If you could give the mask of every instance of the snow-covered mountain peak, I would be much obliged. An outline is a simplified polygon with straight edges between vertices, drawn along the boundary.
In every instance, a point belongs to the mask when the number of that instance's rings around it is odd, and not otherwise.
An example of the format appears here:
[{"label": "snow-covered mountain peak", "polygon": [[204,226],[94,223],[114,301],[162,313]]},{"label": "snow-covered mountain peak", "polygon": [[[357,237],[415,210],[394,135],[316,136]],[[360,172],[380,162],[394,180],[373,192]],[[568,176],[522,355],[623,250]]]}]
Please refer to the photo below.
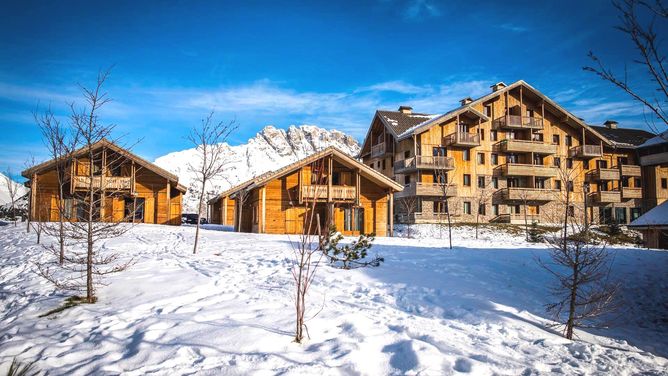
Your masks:
[{"label": "snow-covered mountain peak", "polygon": [[[287,131],[268,124],[245,144],[230,146],[226,157],[228,167],[224,175],[213,181],[207,189],[211,196],[241,182],[262,174],[282,167],[328,147],[333,146],[350,155],[357,155],[360,150],[360,145],[354,138],[342,132],[334,130],[327,130],[313,125],[289,126]],[[188,167],[189,163],[196,164],[197,159],[195,148],[171,153],[154,160],[157,165],[179,176],[180,183],[190,188],[194,178]],[[195,212],[196,200],[190,189],[184,199],[184,212]]]}]

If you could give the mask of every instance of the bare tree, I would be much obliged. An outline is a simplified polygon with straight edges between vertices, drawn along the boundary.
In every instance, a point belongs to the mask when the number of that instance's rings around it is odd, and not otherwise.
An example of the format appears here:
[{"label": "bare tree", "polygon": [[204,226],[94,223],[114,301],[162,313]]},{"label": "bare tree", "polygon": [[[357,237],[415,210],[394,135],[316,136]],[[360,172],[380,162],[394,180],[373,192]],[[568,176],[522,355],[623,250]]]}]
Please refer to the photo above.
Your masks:
[{"label": "bare tree", "polygon": [[[115,125],[102,124],[98,116],[99,109],[110,101],[106,93],[101,90],[109,74],[109,70],[98,73],[96,85],[92,89],[81,87],[87,105],[78,110],[75,104],[71,104],[70,126],[77,135],[81,147],[76,153],[75,163],[77,169],[83,170],[83,175],[77,174],[77,181],[86,189],[79,191],[75,191],[72,198],[76,203],[76,218],[65,216],[69,222],[64,226],[65,238],[72,241],[73,245],[80,245],[81,247],[73,249],[64,254],[64,264],[37,264],[39,273],[58,288],[62,289],[85,292],[87,296],[81,300],[90,304],[96,301],[96,286],[104,284],[102,278],[107,275],[125,270],[133,261],[121,261],[121,254],[105,252],[98,245],[101,240],[120,236],[131,228],[123,225],[134,212],[120,219],[114,217],[113,212],[105,210],[107,198],[122,194],[122,188],[110,186],[106,180],[107,171],[114,171],[127,161],[127,156],[117,152],[108,152],[105,146],[99,147],[99,142],[110,139]],[[54,256],[60,258],[60,253],[53,248]],[[56,207],[60,210],[65,206],[60,204]]]},{"label": "bare tree", "polygon": [[199,127],[194,127],[188,136],[188,140],[195,146],[199,160],[194,164],[188,166],[191,172],[195,173],[195,182],[192,184],[198,184],[198,198],[196,231],[193,249],[193,255],[197,250],[201,215],[205,199],[207,182],[221,175],[228,164],[225,151],[228,149],[224,143],[236,128],[234,120],[227,123],[221,122],[216,122],[212,119],[214,114],[212,110],[206,118],[202,120]]},{"label": "bare tree", "polygon": [[[445,207],[449,242],[449,249],[452,249],[452,232],[451,209],[449,203],[449,199],[453,185],[454,176],[456,172],[456,168],[451,171],[448,169],[445,162],[436,162],[435,167],[437,182],[441,194],[440,197],[442,205]],[[439,217],[439,223],[441,223],[440,215]]]},{"label": "bare tree", "polygon": [[490,189],[492,182],[492,178],[488,179],[484,176],[485,182],[482,187],[478,186],[477,191],[476,200],[477,208],[476,217],[475,234],[475,238],[478,239],[479,237],[479,228],[481,212],[480,208],[485,206],[490,200],[494,192],[492,189]]},{"label": "bare tree", "polygon": [[57,237],[58,241],[59,262],[62,265],[64,261],[65,243],[65,221],[64,217],[65,189],[67,185],[68,173],[70,167],[73,161],[72,154],[75,150],[78,144],[78,139],[79,135],[75,129],[63,127],[49,106],[42,114],[34,113],[35,120],[42,134],[42,140],[45,145],[50,156],[54,162],[54,165],[58,187],[57,194],[57,208],[58,220],[57,227],[46,225],[46,231],[51,235]]},{"label": "bare tree", "polygon": [[[636,53],[633,62],[641,67],[645,77],[632,82],[626,69],[621,77],[610,68],[596,55],[590,51],[589,56],[593,62],[593,66],[584,66],[584,70],[595,74],[604,80],[609,82],[643,105],[653,116],[650,118],[646,117],[647,124],[656,133],[661,133],[668,124],[668,115],[665,107],[668,102],[668,68],[665,64],[665,51],[662,51],[663,44],[656,31],[657,22],[660,28],[665,27],[668,20],[668,10],[660,0],[654,2],[642,0],[614,0],[613,5],[617,11],[621,24],[615,28],[627,36],[635,47]],[[655,123],[656,118],[662,123],[663,127],[657,127]]]},{"label": "bare tree", "polygon": [[242,223],[243,215],[242,217],[243,210],[243,206],[247,200],[249,192],[244,188],[239,190],[236,194],[236,198],[235,198],[238,203],[239,212],[238,213],[238,232],[242,232]]},{"label": "bare tree", "polygon": [[405,196],[398,199],[399,205],[402,210],[402,214],[406,216],[407,220],[406,222],[407,228],[407,237],[411,239],[411,218],[410,220],[411,215],[415,213],[417,209],[418,204],[418,200],[417,196]]},{"label": "bare tree", "polygon": [[10,201],[10,219],[14,221],[14,226],[17,226],[16,215],[16,205],[19,198],[19,187],[18,183],[14,182],[12,178],[11,179],[12,173],[11,168],[8,166],[4,173],[5,183],[7,187],[7,191]]},{"label": "bare tree", "polygon": [[[325,254],[323,248],[327,242],[327,231],[323,231],[323,223],[329,228],[331,217],[331,212],[326,219],[320,217],[316,208],[318,199],[304,199],[303,210],[303,221],[300,233],[296,242],[292,242],[293,258],[291,272],[295,285],[295,342],[301,343],[304,337],[304,330],[308,336],[305,316],[307,306],[306,298],[319,266]],[[312,186],[314,190],[314,197],[325,193],[318,190],[327,190],[326,181],[327,177],[324,172],[325,164],[323,159],[310,165],[314,175],[311,181],[316,183]]]}]

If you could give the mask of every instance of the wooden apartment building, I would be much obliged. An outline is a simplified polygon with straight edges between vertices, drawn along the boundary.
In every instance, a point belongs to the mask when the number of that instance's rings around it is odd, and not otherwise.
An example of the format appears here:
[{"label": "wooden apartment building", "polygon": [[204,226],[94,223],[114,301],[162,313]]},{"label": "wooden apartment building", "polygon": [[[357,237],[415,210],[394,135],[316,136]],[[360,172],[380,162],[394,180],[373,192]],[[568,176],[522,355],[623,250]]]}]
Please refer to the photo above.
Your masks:
[{"label": "wooden apartment building", "polygon": [[[357,235],[363,233],[374,233],[378,236],[391,236],[393,225],[393,194],[402,190],[402,186],[335,148],[331,147],[280,169],[260,176],[243,183],[226,191],[209,201],[209,216],[214,223],[234,226],[235,231],[246,232],[278,234],[299,234],[304,231],[305,217],[312,209],[319,216],[322,228],[330,220],[344,235]],[[317,228],[314,223],[312,232]]]},{"label": "wooden apartment building", "polygon": [[[599,127],[589,125],[525,82],[518,81],[510,85],[499,83],[493,85],[489,94],[477,99],[464,98],[458,107],[448,112],[436,115],[417,113],[405,105],[397,111],[377,110],[367,133],[360,156],[364,164],[402,184],[405,190],[395,195],[397,221],[414,223],[438,223],[445,219],[447,210],[456,221],[473,222],[478,215],[482,222],[555,222],[554,213],[563,213],[564,192],[571,185],[573,207],[583,208],[586,196],[589,218],[594,221],[611,220],[627,223],[653,206],[636,152],[636,147],[655,135],[641,130],[617,128],[617,123],[610,121]],[[412,210],[406,209],[410,200],[417,202]],[[446,208],[443,195],[448,197]]]},{"label": "wooden apartment building", "polygon": [[[92,146],[94,156],[92,163],[87,148],[79,149],[61,165],[64,176],[63,186],[64,192],[63,213],[67,221],[76,221],[87,214],[86,204],[91,185],[91,169],[93,192],[95,193],[94,216],[103,221],[181,225],[181,199],[187,189],[178,183],[178,177],[122,148],[110,141],[103,139]],[[22,176],[29,180],[25,184],[30,188],[30,220],[35,221],[57,221],[59,217],[59,183],[55,160],[51,160],[22,171]]]}]

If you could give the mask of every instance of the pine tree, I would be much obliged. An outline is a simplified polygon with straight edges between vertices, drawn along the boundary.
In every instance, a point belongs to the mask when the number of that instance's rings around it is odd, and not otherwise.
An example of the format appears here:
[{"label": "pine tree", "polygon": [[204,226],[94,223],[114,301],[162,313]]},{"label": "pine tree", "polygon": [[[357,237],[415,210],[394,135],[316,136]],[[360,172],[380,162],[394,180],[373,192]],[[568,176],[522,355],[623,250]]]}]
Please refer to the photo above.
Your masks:
[{"label": "pine tree", "polygon": [[537,222],[533,222],[531,226],[528,231],[528,241],[532,243],[538,243],[543,241]]},{"label": "pine tree", "polygon": [[353,266],[357,267],[378,266],[385,260],[381,257],[377,256],[370,260],[364,261],[368,254],[368,250],[370,249],[375,238],[375,234],[361,234],[358,239],[349,244],[341,246],[338,244],[343,240],[343,236],[336,228],[333,224],[330,228],[328,236],[322,248],[325,255],[330,261],[331,265],[339,266],[343,269],[349,269]]}]

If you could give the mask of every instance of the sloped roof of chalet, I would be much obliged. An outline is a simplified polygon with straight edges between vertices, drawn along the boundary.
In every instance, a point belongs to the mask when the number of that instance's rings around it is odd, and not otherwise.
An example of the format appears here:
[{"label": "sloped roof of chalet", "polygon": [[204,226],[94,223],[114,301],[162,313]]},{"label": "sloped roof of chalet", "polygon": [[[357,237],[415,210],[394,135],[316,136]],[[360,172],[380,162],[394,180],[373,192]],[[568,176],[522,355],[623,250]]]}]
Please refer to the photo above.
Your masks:
[{"label": "sloped roof of chalet", "polygon": [[[187,192],[187,188],[178,183],[178,176],[175,175],[125,149],[117,145],[113,142],[104,138],[92,145],[94,150],[104,147],[108,148],[127,158],[132,160],[141,166],[161,176],[173,183],[177,189],[183,192]],[[33,174],[43,171],[52,167],[55,165],[55,159],[52,159],[27,169],[22,172],[22,176],[30,180]],[[86,153],[86,148],[85,146],[74,151],[70,157],[78,157],[85,153]]]},{"label": "sloped roof of chalet", "polygon": [[655,136],[654,134],[644,130],[627,128],[609,128],[605,126],[589,126],[612,142],[613,146],[632,148],[641,145]]},{"label": "sloped roof of chalet", "polygon": [[382,122],[390,129],[395,136],[399,136],[409,129],[426,122],[440,115],[437,114],[409,113],[403,113],[399,111],[377,110],[377,114]]},{"label": "sloped roof of chalet", "polygon": [[399,191],[403,190],[403,186],[391,179],[356,160],[334,146],[331,146],[323,150],[279,169],[265,173],[229,189],[223,192],[213,199],[208,202],[211,203],[223,197],[233,195],[241,190],[259,187],[270,181],[281,177],[290,173],[323,157],[331,155],[336,157],[351,167],[359,168],[362,175],[371,180],[377,183],[394,189],[394,191]]},{"label": "sloped roof of chalet", "polygon": [[[520,86],[525,87],[548,104],[566,115],[568,119],[574,122],[579,126],[585,128],[608,144],[612,144],[612,142],[588,125],[582,120],[530,85],[523,80],[519,80],[503,88],[480,97],[465,105],[456,108],[440,115],[427,115],[422,122],[418,123],[414,120],[413,126],[401,126],[399,122],[399,118],[395,115],[397,126],[388,125],[388,120],[381,116],[379,116],[393,133],[397,140],[401,140],[427,129],[439,123],[465,112],[471,112],[484,119],[488,120],[489,118],[472,107]],[[388,111],[377,111],[378,116],[382,113],[389,114],[395,114],[398,112]],[[420,116],[425,114],[414,114]],[[405,120],[403,124],[409,123]],[[408,114],[401,114],[405,116]]]},{"label": "sloped roof of chalet", "polygon": [[663,132],[658,135],[656,135],[650,139],[645,141],[645,142],[638,146],[638,148],[643,148],[660,144],[664,143],[668,143],[668,130]]},{"label": "sloped roof of chalet", "polygon": [[630,227],[664,227],[668,226],[668,201],[664,201],[663,203],[655,207],[639,217],[628,225]]}]

